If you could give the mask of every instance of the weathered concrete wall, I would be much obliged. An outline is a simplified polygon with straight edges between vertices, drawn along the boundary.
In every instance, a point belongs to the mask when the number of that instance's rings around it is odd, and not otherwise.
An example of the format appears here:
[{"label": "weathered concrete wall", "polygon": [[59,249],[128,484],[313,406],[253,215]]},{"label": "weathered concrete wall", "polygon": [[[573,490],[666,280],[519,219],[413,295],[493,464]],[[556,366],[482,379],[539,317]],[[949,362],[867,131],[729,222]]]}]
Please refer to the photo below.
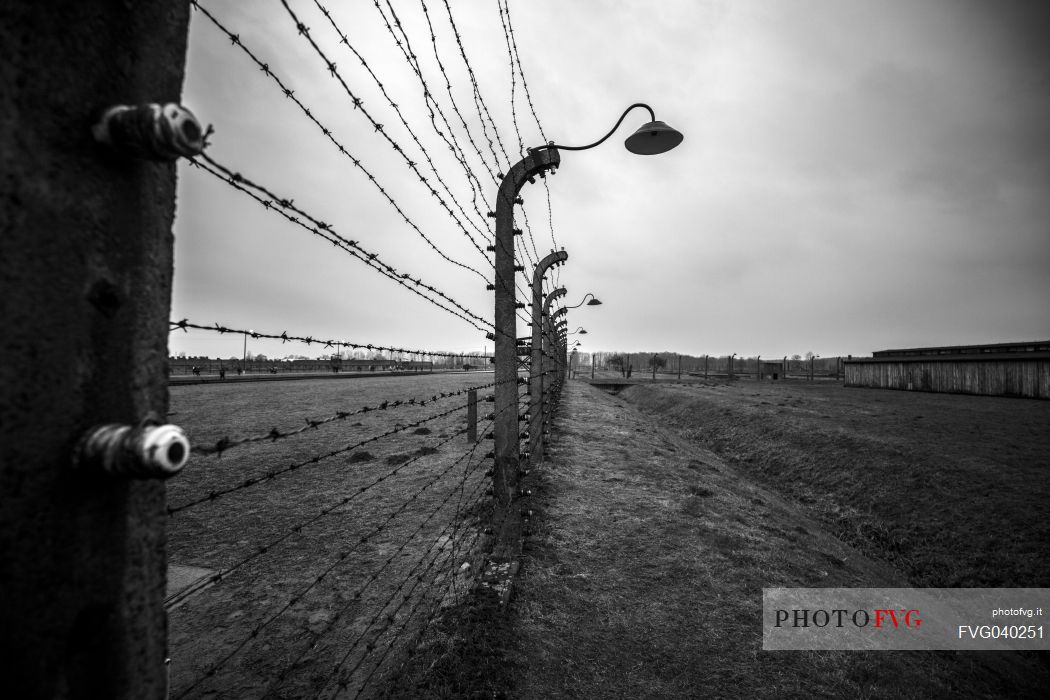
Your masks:
[{"label": "weathered concrete wall", "polygon": [[6,0],[0,9],[0,200],[0,652],[4,669],[1,693],[10,698],[163,698],[166,625],[162,604],[165,575],[163,483],[113,480],[73,474],[70,459],[74,443],[89,427],[106,422],[137,423],[148,411],[167,412],[166,344],[171,285],[175,168],[172,164],[129,161],[110,156],[92,141],[90,126],[100,110],[111,104],[180,100],[189,9],[186,1]]}]

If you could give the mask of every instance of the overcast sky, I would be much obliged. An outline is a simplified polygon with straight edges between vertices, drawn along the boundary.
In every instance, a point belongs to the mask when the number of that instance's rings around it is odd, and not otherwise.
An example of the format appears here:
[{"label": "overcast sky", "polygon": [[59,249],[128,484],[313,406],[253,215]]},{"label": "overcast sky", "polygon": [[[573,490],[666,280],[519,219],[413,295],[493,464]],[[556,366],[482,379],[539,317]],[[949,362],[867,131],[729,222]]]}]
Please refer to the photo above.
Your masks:
[{"label": "overcast sky", "polygon": [[[539,180],[521,191],[532,234],[541,257],[556,243],[570,255],[557,277],[573,305],[591,291],[605,303],[569,312],[569,328],[586,327],[583,350],[651,350],[772,357],[804,353],[861,355],[887,348],[1047,339],[1050,332],[1050,66],[1045,49],[1046,3],[887,0],[674,0],[510,0],[510,15],[528,88],[547,139],[566,145],[585,145],[605,134],[628,104],[645,101],[686,139],[669,154],[637,157],[623,149],[623,140],[649,117],[635,109],[611,140],[587,152],[562,152],[562,167],[545,188]],[[463,351],[493,349],[484,334],[228,186],[184,163],[180,164],[173,319],[401,347]],[[183,102],[214,129],[209,155],[280,195],[394,267],[441,290],[473,312],[491,320],[493,301],[483,279],[436,254],[377,188],[256,65],[200,12],[193,12]],[[302,102],[446,255],[491,277],[492,268],[398,154],[376,131],[304,38],[279,0],[201,0]],[[493,222],[474,213],[468,178],[429,121],[421,87],[372,2],[325,2],[335,23],[383,84],[475,229]],[[430,89],[450,121],[483,188],[482,213],[495,203],[491,156],[443,0],[426,0],[437,44],[457,104],[489,166],[482,165],[452,110],[419,0],[393,2]],[[511,160],[521,158],[511,107],[511,69],[496,0],[449,0],[482,96]],[[287,0],[350,89],[436,188],[428,163],[372,78],[310,0]],[[242,337],[195,332],[171,334],[171,353],[241,356]],[[544,143],[518,80],[513,98],[524,145]],[[250,353],[316,355],[330,350],[249,340]]]}]

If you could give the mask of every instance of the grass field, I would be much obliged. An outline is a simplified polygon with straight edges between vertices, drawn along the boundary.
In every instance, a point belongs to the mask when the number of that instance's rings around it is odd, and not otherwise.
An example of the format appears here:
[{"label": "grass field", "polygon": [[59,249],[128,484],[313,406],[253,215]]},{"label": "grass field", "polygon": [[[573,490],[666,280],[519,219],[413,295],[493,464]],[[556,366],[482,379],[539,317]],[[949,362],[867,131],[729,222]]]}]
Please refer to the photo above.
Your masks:
[{"label": "grass field", "polygon": [[573,381],[556,425],[552,458],[533,477],[535,516],[510,614],[496,621],[471,608],[445,623],[431,655],[395,697],[634,698],[813,698],[945,698],[1042,697],[1050,675],[1045,653],[871,652],[762,652],[762,588],[772,586],[823,587],[904,587],[926,585],[1046,586],[1044,526],[1049,403],[1041,402],[850,389],[830,383],[710,382],[636,386],[614,396]]},{"label": "grass field", "polygon": [[[1050,542],[1045,515],[1050,489],[1050,402],[845,388],[833,382],[696,381],[633,386],[614,396],[572,381],[555,428],[551,461],[527,478],[534,514],[515,597],[505,615],[463,594],[471,576],[452,573],[486,542],[481,529],[487,482],[478,453],[441,475],[467,449],[461,412],[377,441],[174,513],[171,519],[171,561],[211,569],[226,569],[311,517],[310,525],[172,610],[173,697],[330,696],[340,678],[350,675],[349,698],[376,668],[362,696],[423,697],[1040,697],[1050,671],[1039,654],[919,652],[761,652],[761,589],[765,586],[1047,586]],[[174,388],[172,420],[188,427],[196,444],[296,427],[341,410],[492,382],[489,374]],[[168,492],[173,507],[273,470],[463,403],[459,396],[443,402],[356,415],[291,438],[236,447],[220,457],[197,456]],[[435,563],[398,613],[399,583],[416,581],[413,565]],[[403,464],[405,468],[344,506],[339,500]],[[409,666],[402,669],[398,652],[422,641]],[[361,544],[362,533],[386,521],[383,532]],[[323,573],[322,581],[290,606],[289,601]],[[287,606],[255,639],[251,632]],[[206,671],[228,655],[213,678]]]},{"label": "grass field", "polygon": [[621,397],[655,416],[690,439],[728,459],[744,475],[788,497],[850,544],[899,568],[916,587],[1022,587],[1050,585],[1050,519],[1044,517],[1050,501],[1050,402],[1030,400],[841,387],[830,383],[707,383],[688,385],[637,386],[626,390]]},{"label": "grass field", "polygon": [[[272,428],[284,434],[342,411],[351,414],[286,438],[241,444],[216,455],[195,454],[181,475],[169,482],[169,564],[225,573],[221,580],[190,595],[170,598],[171,697],[327,697],[346,685],[341,697],[371,696],[428,619],[468,589],[487,540],[482,524],[489,501],[485,441],[470,443],[462,432],[466,424],[466,395],[430,400],[440,394],[493,383],[492,373],[454,374],[171,387],[171,420],[185,428],[195,448],[208,447],[220,440],[266,435]],[[357,444],[405,425],[392,436]],[[493,404],[481,403],[478,416],[488,415]],[[388,408],[353,414],[366,406],[375,409],[386,401]],[[479,433],[484,434],[487,423],[479,418]],[[415,424],[450,410],[449,415]]]}]

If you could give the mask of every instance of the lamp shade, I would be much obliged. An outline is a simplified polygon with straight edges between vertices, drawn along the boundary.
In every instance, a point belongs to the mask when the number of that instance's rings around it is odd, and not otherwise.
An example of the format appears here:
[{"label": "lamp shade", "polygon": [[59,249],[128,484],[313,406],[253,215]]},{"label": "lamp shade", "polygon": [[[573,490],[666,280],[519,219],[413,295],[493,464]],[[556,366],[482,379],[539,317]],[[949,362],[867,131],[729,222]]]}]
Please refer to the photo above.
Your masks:
[{"label": "lamp shade", "polygon": [[650,155],[664,153],[674,148],[681,143],[684,137],[680,132],[661,121],[653,121],[645,124],[625,140],[625,147],[632,153],[644,155]]}]

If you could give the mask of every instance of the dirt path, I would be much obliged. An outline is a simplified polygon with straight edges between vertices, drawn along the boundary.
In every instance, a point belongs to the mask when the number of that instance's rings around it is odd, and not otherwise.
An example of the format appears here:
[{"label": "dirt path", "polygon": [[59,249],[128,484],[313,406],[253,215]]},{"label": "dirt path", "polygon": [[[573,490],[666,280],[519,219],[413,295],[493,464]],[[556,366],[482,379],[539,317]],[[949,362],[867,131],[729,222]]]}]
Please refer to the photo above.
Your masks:
[{"label": "dirt path", "polygon": [[551,459],[538,476],[537,508],[511,613],[515,628],[512,654],[519,672],[510,695],[519,698],[837,697],[1022,697],[1047,679],[1045,667],[1029,677],[1031,659],[989,654],[963,656],[937,652],[761,652],[761,594],[763,586],[908,586],[903,574],[886,564],[873,561],[829,534],[785,500],[751,482],[715,454],[694,445],[620,399],[577,381],[568,383]]}]

